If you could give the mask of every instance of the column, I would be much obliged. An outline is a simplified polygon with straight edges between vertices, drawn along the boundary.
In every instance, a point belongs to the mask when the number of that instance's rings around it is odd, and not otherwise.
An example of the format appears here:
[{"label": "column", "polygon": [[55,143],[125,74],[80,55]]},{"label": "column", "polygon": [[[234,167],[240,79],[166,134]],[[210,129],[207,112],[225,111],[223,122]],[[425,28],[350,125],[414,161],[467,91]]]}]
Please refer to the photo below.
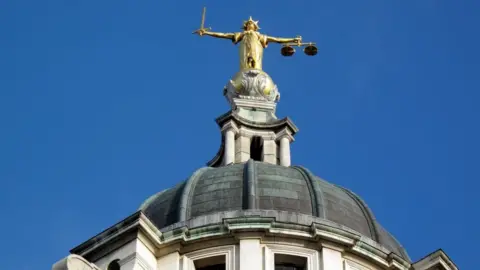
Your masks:
[{"label": "column", "polygon": [[279,140],[280,147],[279,152],[279,157],[280,165],[288,167],[292,164],[291,163],[290,142],[293,141],[293,137],[291,134],[291,132],[286,129],[284,129],[277,134],[277,140]]},{"label": "column", "polygon": [[234,162],[235,152],[235,134],[233,130],[234,129],[228,129],[225,133],[225,143],[224,148],[225,146],[224,153],[224,165],[227,165]]},{"label": "column", "polygon": [[260,238],[248,238],[246,239],[240,239],[240,265],[239,270],[262,270],[262,257],[263,253],[260,244]]},{"label": "column", "polygon": [[239,131],[234,122],[230,121],[229,121],[222,127],[222,131],[224,135],[224,148],[223,161],[223,165],[227,165],[235,162],[235,134]]},{"label": "column", "polygon": [[280,140],[280,165],[288,167],[291,165],[290,148],[290,142],[288,138],[286,137],[282,137]]}]

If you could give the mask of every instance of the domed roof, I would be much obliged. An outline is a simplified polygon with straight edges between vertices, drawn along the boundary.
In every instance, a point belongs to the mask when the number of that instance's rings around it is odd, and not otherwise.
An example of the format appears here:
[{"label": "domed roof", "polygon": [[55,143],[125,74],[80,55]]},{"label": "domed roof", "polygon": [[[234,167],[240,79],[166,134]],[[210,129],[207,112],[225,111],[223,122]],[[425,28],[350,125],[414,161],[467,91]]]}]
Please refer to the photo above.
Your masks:
[{"label": "domed roof", "polygon": [[287,167],[249,160],[248,162],[215,168],[207,167],[199,169],[187,180],[178,184],[174,187],[160,192],[150,197],[141,205],[140,210],[160,229],[175,223],[218,212],[251,209],[272,210],[292,212],[322,218],[354,230],[380,244],[391,251],[409,261],[409,257],[402,246],[379,224],[366,204],[353,192],[325,181],[314,175],[307,169],[297,166]]}]

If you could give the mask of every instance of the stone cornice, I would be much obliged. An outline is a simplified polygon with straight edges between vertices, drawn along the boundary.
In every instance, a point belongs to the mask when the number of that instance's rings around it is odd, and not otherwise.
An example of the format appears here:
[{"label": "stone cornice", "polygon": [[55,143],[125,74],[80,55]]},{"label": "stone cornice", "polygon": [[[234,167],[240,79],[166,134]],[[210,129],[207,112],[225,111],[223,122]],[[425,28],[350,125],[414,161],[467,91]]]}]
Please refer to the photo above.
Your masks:
[{"label": "stone cornice", "polygon": [[91,253],[95,253],[106,245],[121,238],[125,238],[126,235],[133,234],[137,235],[136,238],[138,238],[138,233],[141,231],[155,246],[159,247],[161,243],[159,239],[161,235],[161,233],[145,215],[140,210],[111,227],[107,229],[71,250],[70,253],[79,255],[83,257],[89,257]]},{"label": "stone cornice", "polygon": [[282,119],[269,122],[265,123],[266,122],[257,122],[246,119],[242,117],[231,111],[229,111],[216,119],[217,124],[222,127],[224,123],[230,120],[234,119],[238,126],[245,126],[249,128],[257,129],[261,129],[280,130],[285,127],[289,128],[293,135],[299,131],[295,124],[291,120],[291,119],[287,117]]},{"label": "stone cornice", "polygon": [[234,98],[232,104],[235,108],[238,107],[254,108],[259,109],[263,109],[269,111],[275,112],[276,104],[275,102],[269,102],[260,98],[251,97],[245,96],[240,96],[240,98]]},{"label": "stone cornice", "polygon": [[[254,215],[220,219],[223,221],[204,224],[198,223],[198,227],[177,226],[173,225],[159,231],[142,212],[138,212],[75,248],[70,252],[83,256],[96,252],[115,238],[120,238],[127,232],[133,230],[141,231],[157,250],[178,244],[182,245],[199,240],[206,240],[218,237],[234,237],[240,235],[253,234],[259,237],[264,236],[280,236],[285,238],[300,239],[318,242],[319,246],[332,245],[351,253],[365,258],[379,265],[390,269],[405,270],[410,269],[410,263],[364,236],[350,229],[339,226],[327,221],[319,223],[315,222],[308,226],[290,222],[279,221],[274,217],[265,217]],[[205,216],[204,221],[209,220],[209,216]]]},{"label": "stone cornice", "polygon": [[241,127],[238,132],[239,135],[242,136],[248,137],[250,138],[254,136],[258,136],[265,140],[275,140],[276,138],[276,136],[274,132],[270,131],[260,131],[249,129],[245,127]]},{"label": "stone cornice", "polygon": [[294,141],[294,137],[292,136],[292,132],[287,128],[285,128],[276,133],[277,140],[281,140],[281,139],[286,137],[290,142],[292,142]]},{"label": "stone cornice", "polygon": [[142,214],[141,211],[138,211],[133,214],[111,227],[107,229],[76,247],[71,250],[70,249],[70,253],[79,255],[83,257],[91,250],[97,248],[99,243],[105,243],[116,237],[129,231],[138,228],[139,219]]},{"label": "stone cornice", "polygon": [[424,270],[431,269],[436,266],[441,267],[443,268],[439,268],[437,269],[446,270],[458,270],[458,268],[448,256],[442,249],[439,249],[429,254],[423,258],[416,262],[412,264],[412,269],[415,270]]}]

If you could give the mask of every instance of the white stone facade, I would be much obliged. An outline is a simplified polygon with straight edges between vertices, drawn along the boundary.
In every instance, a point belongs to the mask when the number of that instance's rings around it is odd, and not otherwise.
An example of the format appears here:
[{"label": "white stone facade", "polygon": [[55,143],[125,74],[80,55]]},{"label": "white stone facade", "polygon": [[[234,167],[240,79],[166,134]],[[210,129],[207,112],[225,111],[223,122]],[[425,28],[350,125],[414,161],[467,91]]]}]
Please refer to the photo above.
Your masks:
[{"label": "white stone facade", "polygon": [[[248,237],[244,239],[241,237],[235,245],[224,245],[192,251],[182,254],[180,249],[154,259],[154,252],[144,248],[138,240],[132,242],[92,264],[91,268],[54,268],[55,270],[66,269],[74,270],[93,269],[103,269],[108,270],[108,263],[120,259],[120,270],[196,270],[195,261],[210,258],[224,257],[225,270],[275,270],[275,256],[281,254],[304,258],[306,262],[303,269],[308,270],[358,270],[391,269],[378,266],[371,263],[366,260],[344,253],[340,246],[334,247],[328,244],[316,246],[309,242],[292,241],[290,244],[287,239],[279,241]],[[195,249],[195,244],[184,249]]]},{"label": "white stone facade", "polygon": [[[159,232],[143,214],[139,213],[135,217],[115,226],[83,244],[77,249],[78,255],[71,255],[55,264],[52,269],[57,270],[113,270],[112,264],[119,264],[121,270],[199,270],[210,265],[223,265],[217,269],[234,270],[275,270],[278,263],[287,263],[295,265],[304,270],[381,270],[385,269],[408,270],[429,270],[434,269],[457,270],[456,266],[449,260],[448,256],[440,250],[413,264],[409,263],[381,247],[369,246],[370,241],[359,238],[355,235],[323,229],[323,226],[318,226],[310,233],[293,229],[269,228],[258,218],[253,218],[253,223],[242,218],[227,224],[228,231],[212,232],[200,228],[198,232],[183,229],[170,232]],[[81,255],[91,258],[90,262]]]}]

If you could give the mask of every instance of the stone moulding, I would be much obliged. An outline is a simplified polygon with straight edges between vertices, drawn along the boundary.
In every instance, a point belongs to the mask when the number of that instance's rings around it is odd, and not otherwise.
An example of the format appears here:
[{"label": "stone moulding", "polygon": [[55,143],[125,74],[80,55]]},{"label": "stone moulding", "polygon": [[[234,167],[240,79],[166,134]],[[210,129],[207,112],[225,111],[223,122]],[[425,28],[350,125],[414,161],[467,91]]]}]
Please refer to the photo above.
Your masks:
[{"label": "stone moulding", "polygon": [[192,264],[186,264],[186,261],[187,260],[193,261],[195,260],[222,255],[225,256],[226,266],[226,270],[235,270],[236,260],[236,249],[234,245],[227,246],[223,246],[208,248],[187,253],[183,255],[182,259],[182,263],[183,263],[187,266],[181,269],[188,270],[196,270],[188,266]]},{"label": "stone moulding", "polygon": [[262,122],[257,122],[246,119],[238,115],[234,111],[230,111],[216,118],[217,124],[221,127],[226,122],[230,120],[235,120],[235,122],[238,122],[243,125],[247,126],[251,128],[270,129],[281,129],[286,126],[289,127],[293,135],[299,131],[298,127],[295,125],[289,117],[285,117],[285,118],[266,123]]},{"label": "stone moulding", "polygon": [[307,259],[307,265],[306,269],[321,269],[318,251],[301,247],[280,245],[276,244],[266,244],[265,248],[264,270],[275,270],[274,259],[275,254],[286,254],[303,257]]},{"label": "stone moulding", "polygon": [[[410,269],[410,263],[364,236],[350,229],[320,218],[315,218],[315,222],[312,222],[310,226],[300,224],[294,219],[303,218],[289,213],[281,213],[282,211],[269,210],[265,211],[233,211],[231,213],[218,213],[201,217],[196,220],[190,220],[186,222],[180,222],[159,230],[155,227],[143,213],[139,211],[72,250],[71,253],[86,257],[98,250],[116,238],[121,238],[126,233],[130,231],[142,232],[151,243],[158,250],[174,245],[182,246],[194,241],[223,237],[234,237],[236,233],[247,232],[256,232],[266,236],[279,236],[289,238],[301,239],[310,241],[334,243],[344,248],[344,250],[371,260],[382,266],[390,269],[405,270]],[[261,216],[262,212],[266,214],[276,214],[277,217]],[[197,226],[188,226],[188,223],[199,225]]]},{"label": "stone moulding", "polygon": [[412,264],[414,270],[428,270],[432,269],[447,270],[458,270],[458,268],[454,263],[442,249],[439,249],[429,254],[423,258]]}]

